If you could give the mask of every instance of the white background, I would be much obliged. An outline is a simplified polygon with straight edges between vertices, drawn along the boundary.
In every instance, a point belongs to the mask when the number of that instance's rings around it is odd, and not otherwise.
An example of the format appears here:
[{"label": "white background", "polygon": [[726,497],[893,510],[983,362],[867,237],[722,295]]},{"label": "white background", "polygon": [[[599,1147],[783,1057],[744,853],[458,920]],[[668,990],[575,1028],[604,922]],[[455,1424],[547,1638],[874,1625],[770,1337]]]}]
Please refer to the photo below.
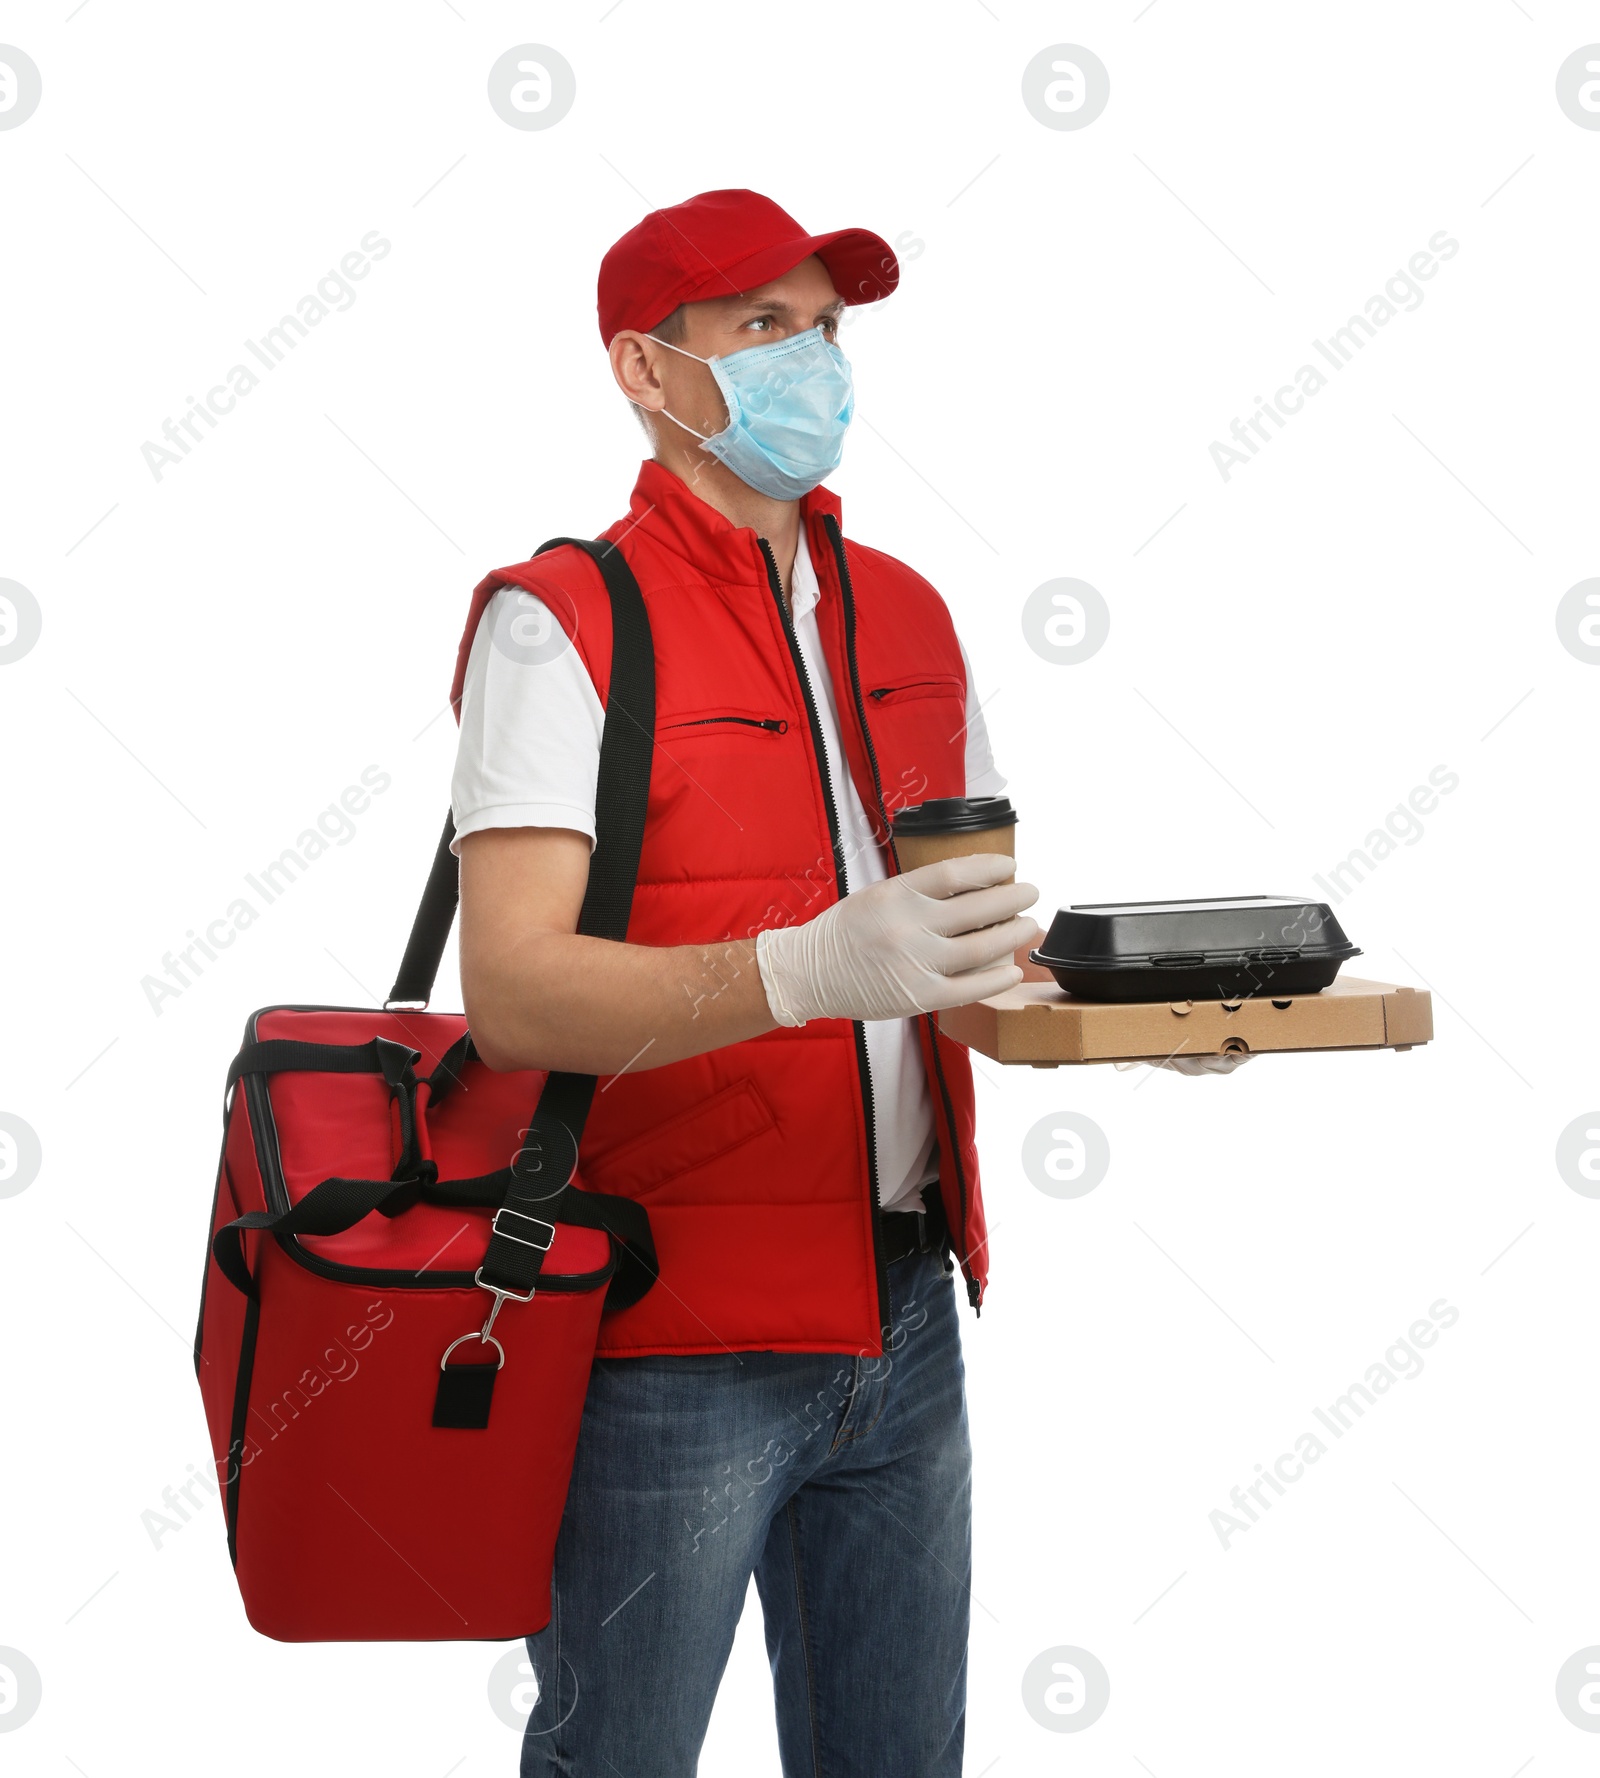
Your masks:
[{"label": "white background", "polygon": [[[215,1503],[156,1548],[140,1517],[208,1455],[189,1353],[224,1068],[251,1008],[282,1001],[376,1002],[390,979],[445,805],[454,738],[444,698],[471,585],[552,533],[596,532],[623,510],[642,442],[609,378],[592,317],[598,257],[646,208],[724,184],[764,189],[814,229],[866,224],[901,245],[903,291],[847,328],[861,415],[837,479],[851,535],[901,555],[942,587],[966,640],[1043,902],[1313,889],[1440,764],[1461,782],[1338,908],[1366,975],[1433,986],[1438,1041],[1415,1052],[1262,1058],[1228,1079],[980,1067],[980,1125],[995,1274],[981,1323],[964,1314],[977,1484],[968,1772],[1117,1774],[1592,1771],[1599,1748],[1556,1708],[1557,1668],[1600,1636],[1594,1469],[1600,1206],[1562,1181],[1556,1137],[1595,1105],[1593,844],[1598,671],[1560,646],[1555,605],[1596,563],[1595,209],[1600,141],[1557,107],[1556,68],[1600,33],[1600,8],[1555,0],[1414,4],[972,3],[793,12],[719,4],[144,5],[0,5],[0,33],[43,70],[38,113],[0,138],[4,415],[1,565],[43,608],[40,644],[0,673],[6,884],[2,1109],[39,1132],[42,1172],[0,1207],[5,1462],[0,1467],[0,1638],[42,1671],[43,1707],[0,1748],[15,1773],[509,1774],[518,1749],[486,1698],[497,1646],[281,1647],[246,1627]],[[357,294],[158,482],[139,450],[374,228],[393,244]],[[157,1017],[140,984],[371,764],[393,777],[356,828]],[[1460,1311],[1416,1378],[1401,1383],[1227,1551],[1207,1520],[1442,1297]],[[1207,450],[1443,228],[1460,251],[1330,385],[1225,483]],[[752,1600],[710,1732],[704,1774],[776,1773],[769,1684]],[[1091,581],[1112,611],[1109,643],[1082,666],[1040,660],[1018,622],[1028,592],[1058,575]],[[489,65],[527,42],[554,45],[577,71],[576,105],[549,131],[508,128],[485,100]],[[1110,1707],[1091,1728],[1058,1738],[1024,1711],[1022,1671],[1055,1645],[1090,1649],[1110,1672]],[[1045,129],[1021,102],[1024,65],[1062,41],[1091,47],[1110,69],[1111,103],[1087,129]],[[1061,1109],[1093,1118],[1111,1144],[1106,1180],[1072,1202],[1035,1190],[1019,1162],[1024,1133]],[[483,1515],[486,1552],[516,1506]]]}]

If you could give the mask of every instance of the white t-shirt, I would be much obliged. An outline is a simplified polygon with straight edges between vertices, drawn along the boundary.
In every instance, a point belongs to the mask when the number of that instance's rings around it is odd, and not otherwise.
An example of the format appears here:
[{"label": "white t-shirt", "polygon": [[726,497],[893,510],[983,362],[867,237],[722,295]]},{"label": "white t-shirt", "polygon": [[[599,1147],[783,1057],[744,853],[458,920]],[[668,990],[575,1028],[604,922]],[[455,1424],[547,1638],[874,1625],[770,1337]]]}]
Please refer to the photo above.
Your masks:
[{"label": "white t-shirt", "polygon": [[[595,837],[595,793],[604,711],[578,650],[563,643],[560,627],[542,600],[520,588],[506,586],[493,597],[480,623],[470,652],[460,707],[460,737],[451,793],[457,838],[485,829],[524,826],[562,827]],[[892,1020],[864,1024],[874,1101],[876,1146],[882,1208],[904,1211],[922,1208],[921,1186],[936,1177],[933,1155],[935,1128],[926,1072],[912,1021]],[[887,863],[844,760],[834,690],[814,615],[821,591],[802,531],[797,548],[790,591],[795,631],[814,697],[840,824],[846,894],[887,876]],[[967,668],[966,794],[996,795],[1007,783],[997,770]]]}]

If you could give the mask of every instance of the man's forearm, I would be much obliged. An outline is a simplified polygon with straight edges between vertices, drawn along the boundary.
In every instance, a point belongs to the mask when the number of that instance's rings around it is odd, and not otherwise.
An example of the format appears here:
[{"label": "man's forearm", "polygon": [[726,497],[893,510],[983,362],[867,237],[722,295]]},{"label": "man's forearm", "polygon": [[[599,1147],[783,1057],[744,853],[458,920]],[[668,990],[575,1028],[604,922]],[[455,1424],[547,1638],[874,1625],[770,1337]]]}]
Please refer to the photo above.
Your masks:
[{"label": "man's forearm", "polygon": [[495,1069],[546,1068],[604,1075],[659,1066],[757,1036],[776,1027],[760,977],[753,940],[728,941],[706,946],[650,947],[563,933],[543,932],[526,936],[516,947],[480,961],[464,946],[463,983],[469,1020],[480,1055]]}]

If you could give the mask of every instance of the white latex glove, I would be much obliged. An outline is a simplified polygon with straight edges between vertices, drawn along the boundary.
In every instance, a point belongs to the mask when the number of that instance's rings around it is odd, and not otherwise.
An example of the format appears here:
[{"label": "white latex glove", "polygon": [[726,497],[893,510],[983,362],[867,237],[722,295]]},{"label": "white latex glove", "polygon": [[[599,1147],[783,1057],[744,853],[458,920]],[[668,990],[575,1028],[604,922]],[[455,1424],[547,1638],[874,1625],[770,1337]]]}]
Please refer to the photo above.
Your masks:
[{"label": "white latex glove", "polygon": [[1145,1060],[1119,1061],[1113,1065],[1120,1071],[1143,1066],[1165,1069],[1190,1076],[1209,1074],[1227,1074],[1253,1057],[1248,1053],[1229,1052],[1188,1056],[1173,1056],[1160,1061]]},{"label": "white latex glove", "polygon": [[855,891],[804,924],[764,930],[757,935],[757,961],[770,1008],[781,1026],[799,1026],[814,1018],[895,1019],[968,1004],[1015,986],[1023,977],[1011,956],[1021,946],[1038,944],[1041,928],[1021,913],[1039,898],[1033,885],[1007,882],[1016,861],[1001,854],[973,854],[924,866]]}]

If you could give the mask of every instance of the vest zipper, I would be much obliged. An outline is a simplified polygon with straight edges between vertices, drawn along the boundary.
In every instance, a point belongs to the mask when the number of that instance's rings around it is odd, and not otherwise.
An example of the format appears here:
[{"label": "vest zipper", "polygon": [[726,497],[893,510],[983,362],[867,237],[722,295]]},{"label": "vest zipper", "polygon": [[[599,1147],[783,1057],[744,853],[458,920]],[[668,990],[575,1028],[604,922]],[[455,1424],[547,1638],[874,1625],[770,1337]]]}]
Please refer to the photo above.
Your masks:
[{"label": "vest zipper", "polygon": [[[846,554],[837,520],[829,513],[822,520],[835,559],[843,602],[845,646],[853,699],[872,776],[878,814],[898,872],[899,861],[882,792],[881,776],[864,705],[856,653],[856,609]],[[981,1290],[970,1268],[970,1255],[966,1249],[968,1218],[968,1188],[955,1125],[953,1106],[938,1049],[939,1032],[933,1014],[924,1014],[937,1083],[951,1139],[950,1150],[958,1187],[960,1226],[952,1234],[967,1283],[968,1300],[975,1312],[980,1312]]]},{"label": "vest zipper", "polygon": [[[842,900],[847,880],[838,813],[815,698],[789,608],[785,601],[774,552],[765,537],[757,540],[765,562],[769,587],[773,596],[802,695],[823,794],[836,879],[836,892]],[[891,1318],[876,1145],[875,1102],[863,1023],[857,1019],[852,1024],[865,1121],[874,1265],[879,1303],[880,1328],[887,1343]]]}]

